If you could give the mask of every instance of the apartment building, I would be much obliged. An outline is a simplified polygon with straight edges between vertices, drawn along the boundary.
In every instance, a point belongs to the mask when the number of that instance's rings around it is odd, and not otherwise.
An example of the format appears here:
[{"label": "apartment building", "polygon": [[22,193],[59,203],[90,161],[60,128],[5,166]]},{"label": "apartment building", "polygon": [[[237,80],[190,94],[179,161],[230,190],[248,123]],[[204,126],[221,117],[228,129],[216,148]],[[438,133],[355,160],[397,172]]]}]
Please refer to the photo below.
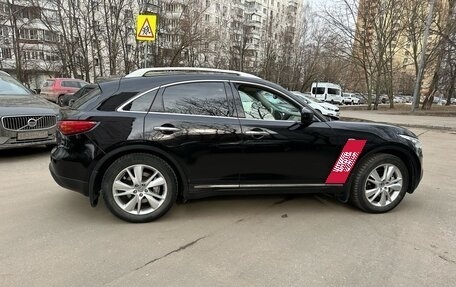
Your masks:
[{"label": "apartment building", "polygon": [[[61,67],[61,60],[56,52],[56,47],[60,40],[60,34],[55,32],[56,28],[51,26],[57,24],[57,10],[48,8],[44,4],[44,0],[42,7],[31,5],[31,1],[12,1],[0,0],[0,69],[5,71],[17,77],[31,88],[39,88],[45,79],[59,71]],[[17,76],[17,69],[18,65],[22,71],[21,78]],[[48,20],[45,25],[43,18]]]},{"label": "apartment building", "polygon": [[[360,57],[370,57],[371,64],[378,62],[374,58],[380,55],[387,59],[391,58],[392,68],[398,76],[395,80],[399,82],[397,86],[402,87],[400,82],[407,78],[414,81],[421,52],[424,35],[424,28],[429,12],[428,1],[421,1],[407,0],[403,1],[387,0],[360,0],[356,25],[356,33],[353,52]],[[440,40],[438,29],[443,26],[448,5],[448,0],[436,0],[426,54],[426,67],[422,83],[422,93],[427,92],[432,80],[434,73],[438,67],[438,61],[435,52]],[[397,92],[402,92],[400,88]]]},{"label": "apartment building", "polygon": [[[61,1],[29,0],[0,0],[0,68],[14,75],[20,66],[22,81],[34,88],[39,88],[46,77],[54,76],[69,76],[92,81],[114,75],[120,75],[144,66],[194,66],[226,68],[257,72],[267,50],[277,48],[280,43],[293,41],[293,34],[299,22],[299,17],[302,7],[301,0],[236,0],[232,1],[212,0],[123,0],[108,2],[98,0],[65,0]],[[156,42],[137,42],[135,38],[135,16],[141,13],[155,13],[159,15],[158,36]]]}]

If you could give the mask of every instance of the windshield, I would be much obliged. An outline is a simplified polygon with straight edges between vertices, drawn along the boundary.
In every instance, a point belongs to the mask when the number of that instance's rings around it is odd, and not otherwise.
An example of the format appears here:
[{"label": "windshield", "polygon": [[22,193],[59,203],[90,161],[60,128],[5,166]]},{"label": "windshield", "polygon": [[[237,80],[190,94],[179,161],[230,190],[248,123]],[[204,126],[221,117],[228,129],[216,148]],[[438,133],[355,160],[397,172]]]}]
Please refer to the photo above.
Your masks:
[{"label": "windshield", "polygon": [[29,90],[28,90],[12,77],[8,75],[1,73],[0,74],[0,96],[8,96],[15,95],[24,96],[29,95],[31,94]]}]

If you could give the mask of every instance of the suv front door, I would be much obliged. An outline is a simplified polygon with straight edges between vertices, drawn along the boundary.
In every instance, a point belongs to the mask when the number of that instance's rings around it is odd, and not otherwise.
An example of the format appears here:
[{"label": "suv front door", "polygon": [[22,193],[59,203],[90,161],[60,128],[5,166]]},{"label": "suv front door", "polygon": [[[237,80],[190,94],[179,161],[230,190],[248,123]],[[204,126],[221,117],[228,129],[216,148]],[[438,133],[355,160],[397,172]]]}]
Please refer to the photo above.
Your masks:
[{"label": "suv front door", "polygon": [[316,120],[310,126],[304,127],[300,122],[300,105],[288,96],[274,89],[261,85],[242,83],[232,83],[235,96],[244,138],[243,145],[245,154],[240,173],[240,187],[257,188],[300,188],[325,186],[325,181],[338,157],[341,148],[331,143],[331,128],[324,122]]}]

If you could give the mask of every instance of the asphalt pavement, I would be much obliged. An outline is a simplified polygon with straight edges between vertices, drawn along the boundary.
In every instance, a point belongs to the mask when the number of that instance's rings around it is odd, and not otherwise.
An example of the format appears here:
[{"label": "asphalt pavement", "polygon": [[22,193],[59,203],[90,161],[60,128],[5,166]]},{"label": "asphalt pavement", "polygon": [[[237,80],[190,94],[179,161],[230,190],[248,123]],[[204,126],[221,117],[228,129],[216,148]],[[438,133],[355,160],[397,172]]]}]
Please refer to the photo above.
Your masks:
[{"label": "asphalt pavement", "polygon": [[101,204],[96,208],[91,208],[86,197],[57,186],[48,172],[49,150],[37,148],[0,152],[0,176],[2,183],[0,190],[0,286],[456,286],[456,158],[455,147],[456,133],[427,129],[412,129],[424,143],[425,174],[422,182],[414,194],[407,196],[398,208],[388,213],[376,215],[367,214],[323,195],[222,197],[201,200],[175,205],[168,214],[156,222],[144,224],[129,224],[116,218]]},{"label": "asphalt pavement", "polygon": [[361,119],[371,121],[394,124],[406,127],[417,128],[428,128],[441,130],[456,131],[456,116],[431,116],[421,115],[399,114],[393,114],[388,112],[380,111],[354,110],[345,110],[345,109],[341,111],[341,117],[345,118],[354,119]]}]

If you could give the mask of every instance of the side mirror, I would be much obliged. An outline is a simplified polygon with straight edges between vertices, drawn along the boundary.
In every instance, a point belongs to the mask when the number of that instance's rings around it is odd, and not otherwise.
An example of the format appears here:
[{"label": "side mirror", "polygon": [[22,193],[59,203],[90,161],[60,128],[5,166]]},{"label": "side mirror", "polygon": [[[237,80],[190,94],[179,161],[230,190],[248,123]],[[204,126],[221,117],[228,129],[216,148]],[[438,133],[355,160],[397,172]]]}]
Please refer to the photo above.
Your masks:
[{"label": "side mirror", "polygon": [[313,111],[312,111],[305,107],[303,107],[301,111],[301,124],[304,126],[309,126],[313,121],[314,115]]}]

